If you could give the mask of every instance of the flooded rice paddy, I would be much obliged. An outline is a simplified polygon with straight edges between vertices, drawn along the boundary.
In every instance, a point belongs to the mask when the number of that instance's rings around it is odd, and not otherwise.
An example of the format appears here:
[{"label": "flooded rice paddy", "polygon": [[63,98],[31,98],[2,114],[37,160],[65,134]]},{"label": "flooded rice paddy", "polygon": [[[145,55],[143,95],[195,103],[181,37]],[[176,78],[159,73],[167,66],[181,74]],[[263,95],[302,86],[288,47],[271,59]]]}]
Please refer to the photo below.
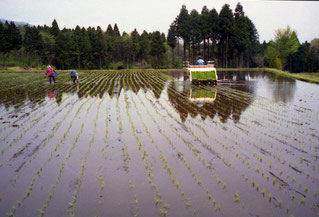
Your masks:
[{"label": "flooded rice paddy", "polygon": [[218,75],[223,81],[216,86],[195,86],[190,84],[183,72],[146,71],[126,72],[103,72],[80,73],[80,84],[72,84],[68,74],[59,74],[56,85],[49,85],[47,78],[37,74],[0,74],[0,216],[32,217],[37,216],[74,216],[78,217],[99,216],[117,217],[124,216],[178,216],[270,217],[293,216],[298,217],[319,216],[319,164],[318,159],[319,137],[319,86],[275,76],[264,72],[229,72]]}]

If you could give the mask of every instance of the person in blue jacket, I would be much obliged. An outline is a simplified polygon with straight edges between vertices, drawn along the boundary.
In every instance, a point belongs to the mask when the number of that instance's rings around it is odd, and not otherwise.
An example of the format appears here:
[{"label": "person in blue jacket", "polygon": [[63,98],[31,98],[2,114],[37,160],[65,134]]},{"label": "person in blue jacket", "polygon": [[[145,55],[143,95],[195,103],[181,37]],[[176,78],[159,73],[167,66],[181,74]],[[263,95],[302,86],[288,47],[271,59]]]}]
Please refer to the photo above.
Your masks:
[{"label": "person in blue jacket", "polygon": [[197,62],[196,60],[196,65],[204,65],[205,63],[203,59],[199,56]]},{"label": "person in blue jacket", "polygon": [[74,70],[71,70],[70,75],[71,78],[74,84],[75,82],[79,83],[78,72]]}]

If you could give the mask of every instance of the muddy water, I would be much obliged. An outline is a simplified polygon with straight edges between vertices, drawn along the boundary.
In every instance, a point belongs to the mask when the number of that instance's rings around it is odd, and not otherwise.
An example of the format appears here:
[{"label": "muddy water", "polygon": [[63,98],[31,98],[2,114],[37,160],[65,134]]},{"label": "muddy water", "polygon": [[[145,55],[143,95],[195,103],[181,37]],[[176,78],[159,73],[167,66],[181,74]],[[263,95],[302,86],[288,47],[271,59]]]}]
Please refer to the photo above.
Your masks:
[{"label": "muddy water", "polygon": [[319,137],[319,86],[276,76],[263,72],[228,72],[219,74],[220,81],[217,86],[193,86],[183,72],[144,71],[124,72],[106,72],[80,73],[80,84],[72,85],[67,74],[59,74],[57,85],[49,85],[47,79],[35,74],[0,75],[0,175],[0,216],[184,216],[297,216],[319,216],[319,165],[318,161]]}]

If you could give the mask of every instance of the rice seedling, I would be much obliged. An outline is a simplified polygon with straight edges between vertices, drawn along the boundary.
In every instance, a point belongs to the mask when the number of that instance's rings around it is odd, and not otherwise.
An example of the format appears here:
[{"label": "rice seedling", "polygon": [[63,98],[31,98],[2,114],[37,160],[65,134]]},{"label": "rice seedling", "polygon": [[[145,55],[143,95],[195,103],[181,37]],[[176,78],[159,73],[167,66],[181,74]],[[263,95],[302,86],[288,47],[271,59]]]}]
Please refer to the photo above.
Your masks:
[{"label": "rice seedling", "polygon": [[268,196],[269,202],[271,202],[273,198],[273,197],[272,193],[269,193]]},{"label": "rice seedling", "polygon": [[14,217],[14,213],[11,211],[6,214],[8,217]]},{"label": "rice seedling", "polygon": [[261,191],[261,193],[263,196],[264,197],[265,197],[266,191],[266,189],[264,187]]},{"label": "rice seedling", "polygon": [[305,200],[306,198],[305,197],[301,197],[300,201],[300,205],[305,205]]},{"label": "rice seedling", "polygon": [[239,202],[240,201],[240,197],[237,191],[235,191],[234,196],[234,200],[235,202]]},{"label": "rice seedling", "polygon": [[282,200],[280,198],[278,201],[278,205],[281,209],[282,204]]},{"label": "rice seedling", "polygon": [[167,216],[167,212],[168,213],[166,209],[162,208],[159,208],[160,215],[163,216]]},{"label": "rice seedling", "polygon": [[292,192],[290,195],[291,200],[294,200],[295,196]]},{"label": "rice seedling", "polygon": [[156,197],[154,198],[155,204],[156,205],[157,205],[163,202],[162,199]]},{"label": "rice seedling", "polygon": [[100,175],[99,178],[100,184],[102,191],[104,188],[104,181],[103,176]]}]

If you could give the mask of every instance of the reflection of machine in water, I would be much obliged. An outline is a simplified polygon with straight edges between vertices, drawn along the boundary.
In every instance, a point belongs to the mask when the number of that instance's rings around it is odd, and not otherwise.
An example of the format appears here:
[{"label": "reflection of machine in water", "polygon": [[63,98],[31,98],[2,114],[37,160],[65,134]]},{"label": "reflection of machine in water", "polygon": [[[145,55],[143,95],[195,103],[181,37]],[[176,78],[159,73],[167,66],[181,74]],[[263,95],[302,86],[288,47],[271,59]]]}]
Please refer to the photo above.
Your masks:
[{"label": "reflection of machine in water", "polygon": [[215,101],[216,100],[217,92],[217,88],[211,87],[209,86],[205,87],[201,86],[200,88],[196,87],[197,86],[193,87],[191,85],[189,92],[189,100],[190,102],[199,103],[211,103]]}]

